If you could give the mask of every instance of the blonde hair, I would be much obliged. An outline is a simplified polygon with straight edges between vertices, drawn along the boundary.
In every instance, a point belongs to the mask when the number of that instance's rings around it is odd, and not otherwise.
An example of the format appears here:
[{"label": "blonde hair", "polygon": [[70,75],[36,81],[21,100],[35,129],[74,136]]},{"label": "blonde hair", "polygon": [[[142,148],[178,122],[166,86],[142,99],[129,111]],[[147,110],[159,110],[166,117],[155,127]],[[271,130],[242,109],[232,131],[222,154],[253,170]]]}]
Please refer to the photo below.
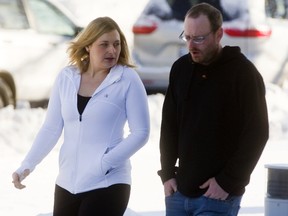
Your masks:
[{"label": "blonde hair", "polygon": [[89,64],[89,54],[85,48],[90,45],[94,42],[100,37],[104,34],[115,30],[119,33],[120,37],[121,49],[119,57],[117,64],[126,65],[130,67],[135,67],[131,62],[130,57],[129,50],[125,36],[118,25],[114,20],[109,17],[100,17],[91,21],[86,28],[81,31],[74,40],[70,42],[67,50],[69,57],[69,64],[76,65],[79,69],[82,74],[87,71]]}]

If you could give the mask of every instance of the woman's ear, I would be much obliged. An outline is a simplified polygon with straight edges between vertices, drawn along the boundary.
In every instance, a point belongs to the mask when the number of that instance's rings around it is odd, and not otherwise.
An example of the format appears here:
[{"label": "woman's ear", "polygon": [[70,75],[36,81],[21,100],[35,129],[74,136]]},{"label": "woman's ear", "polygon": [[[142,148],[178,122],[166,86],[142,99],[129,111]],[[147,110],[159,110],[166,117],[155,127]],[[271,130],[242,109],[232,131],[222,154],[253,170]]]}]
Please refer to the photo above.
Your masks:
[{"label": "woman's ear", "polygon": [[88,46],[85,47],[85,48],[88,53],[90,52],[88,51],[90,51]]}]

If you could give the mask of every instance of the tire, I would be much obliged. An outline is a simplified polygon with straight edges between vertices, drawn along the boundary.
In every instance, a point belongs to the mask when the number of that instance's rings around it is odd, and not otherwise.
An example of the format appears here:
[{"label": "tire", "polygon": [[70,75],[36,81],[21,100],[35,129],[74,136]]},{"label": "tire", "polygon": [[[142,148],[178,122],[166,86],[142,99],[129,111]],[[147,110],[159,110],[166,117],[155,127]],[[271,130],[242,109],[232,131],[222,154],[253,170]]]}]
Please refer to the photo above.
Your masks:
[{"label": "tire", "polygon": [[6,87],[3,85],[7,85],[1,80],[0,81],[0,108],[1,108],[5,107],[9,105],[9,98],[7,94]]},{"label": "tire", "polygon": [[14,109],[16,106],[16,86],[14,80],[12,76],[9,72],[2,70],[0,72],[0,81],[1,81],[3,86],[2,87],[2,91],[6,91],[6,94],[8,98],[8,104],[5,106],[9,105],[13,105]]}]

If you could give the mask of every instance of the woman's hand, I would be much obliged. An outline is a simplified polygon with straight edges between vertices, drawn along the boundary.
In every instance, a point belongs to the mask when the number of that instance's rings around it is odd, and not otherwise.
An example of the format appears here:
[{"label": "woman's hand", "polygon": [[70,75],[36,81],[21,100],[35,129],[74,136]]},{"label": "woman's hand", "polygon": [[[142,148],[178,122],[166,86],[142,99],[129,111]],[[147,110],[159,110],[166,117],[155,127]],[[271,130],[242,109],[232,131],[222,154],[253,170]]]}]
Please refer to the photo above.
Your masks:
[{"label": "woman's hand", "polygon": [[20,189],[22,189],[26,187],[26,186],[20,183],[30,174],[30,170],[29,169],[25,169],[23,173],[19,174],[16,172],[13,173],[12,176],[13,181],[11,182],[14,184],[15,188]]}]

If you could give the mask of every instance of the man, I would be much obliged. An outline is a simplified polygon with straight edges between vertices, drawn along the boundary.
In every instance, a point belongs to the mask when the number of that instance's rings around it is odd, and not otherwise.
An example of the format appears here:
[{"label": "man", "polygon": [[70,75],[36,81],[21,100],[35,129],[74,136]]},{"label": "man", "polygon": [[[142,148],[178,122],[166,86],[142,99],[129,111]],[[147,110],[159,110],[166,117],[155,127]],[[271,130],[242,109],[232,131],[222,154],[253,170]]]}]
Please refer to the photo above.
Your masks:
[{"label": "man", "polygon": [[219,10],[206,3],[201,3],[193,7],[187,12],[184,22],[184,30],[180,37],[186,41],[189,53],[178,59],[171,68],[170,81],[166,94],[163,107],[160,143],[161,163],[161,169],[158,173],[164,185],[166,209],[166,216],[202,215],[209,216],[236,216],[240,207],[241,198],[245,191],[245,187],[249,182],[250,176],[260,157],[268,138],[269,130],[265,93],[265,87],[261,76],[255,67],[241,52],[239,47],[221,46],[220,41],[223,35],[222,22],[222,16]]}]

